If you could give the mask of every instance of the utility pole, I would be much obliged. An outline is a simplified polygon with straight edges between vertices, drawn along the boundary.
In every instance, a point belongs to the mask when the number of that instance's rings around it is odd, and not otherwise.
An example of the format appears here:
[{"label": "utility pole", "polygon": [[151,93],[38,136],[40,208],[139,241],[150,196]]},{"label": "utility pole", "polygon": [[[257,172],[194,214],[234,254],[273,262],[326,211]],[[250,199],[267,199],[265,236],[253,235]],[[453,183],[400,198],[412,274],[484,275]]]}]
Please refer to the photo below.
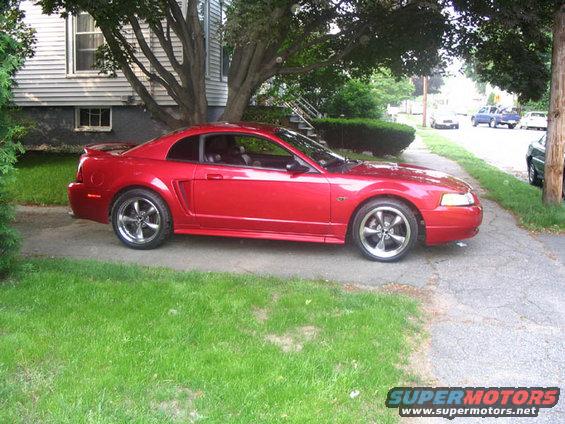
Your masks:
[{"label": "utility pole", "polygon": [[546,143],[546,152],[544,178],[543,203],[560,205],[562,194],[565,141],[565,4],[558,6],[555,13],[553,33],[552,74],[550,106],[548,121],[548,129]]},{"label": "utility pole", "polygon": [[422,126],[425,127],[427,126],[427,108],[428,86],[428,79],[427,75],[422,77],[423,85],[423,96],[422,103],[423,101],[422,118]]}]

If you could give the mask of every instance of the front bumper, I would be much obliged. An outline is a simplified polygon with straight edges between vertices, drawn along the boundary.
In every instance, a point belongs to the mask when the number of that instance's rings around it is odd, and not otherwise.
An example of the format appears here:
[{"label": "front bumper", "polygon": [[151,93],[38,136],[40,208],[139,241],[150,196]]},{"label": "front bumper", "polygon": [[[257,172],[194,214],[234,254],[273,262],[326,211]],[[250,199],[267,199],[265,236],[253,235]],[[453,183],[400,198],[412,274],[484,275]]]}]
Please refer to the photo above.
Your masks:
[{"label": "front bumper", "polygon": [[428,245],[436,245],[469,238],[473,237],[478,233],[483,217],[483,207],[479,204],[465,207],[451,207],[441,206],[431,211],[422,212],[426,228],[426,236],[425,243]]}]

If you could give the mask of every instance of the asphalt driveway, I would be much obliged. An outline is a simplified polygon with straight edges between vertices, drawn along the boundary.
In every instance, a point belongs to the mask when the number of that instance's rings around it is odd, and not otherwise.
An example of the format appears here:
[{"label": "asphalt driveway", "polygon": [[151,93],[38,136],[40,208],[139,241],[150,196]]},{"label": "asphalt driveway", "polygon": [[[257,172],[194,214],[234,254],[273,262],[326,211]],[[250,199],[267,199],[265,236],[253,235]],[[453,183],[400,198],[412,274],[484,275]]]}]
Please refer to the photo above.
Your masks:
[{"label": "asphalt driveway", "polygon": [[[108,226],[73,219],[68,216],[65,208],[22,208],[18,209],[17,226],[24,236],[23,252],[28,255],[85,258],[210,271],[222,271],[322,279],[379,287],[391,283],[403,285],[421,294],[431,319],[429,330],[431,337],[426,354],[431,373],[428,378],[430,384],[450,386],[562,386],[564,378],[565,272],[563,261],[563,236],[537,237],[517,227],[513,216],[489,200],[484,200],[485,216],[479,235],[472,240],[431,248],[418,247],[403,262],[392,264],[373,263],[362,258],[353,247],[283,242],[188,236],[177,236],[160,249],[149,251],[131,251],[119,243]],[[430,153],[419,143],[415,143],[405,154],[406,161],[445,171],[474,182],[456,163]],[[540,411],[540,417],[534,420],[520,419],[520,423],[565,422],[565,411],[562,400],[552,411]],[[498,422],[512,422],[498,418]],[[466,423],[476,421],[465,418]]]}]

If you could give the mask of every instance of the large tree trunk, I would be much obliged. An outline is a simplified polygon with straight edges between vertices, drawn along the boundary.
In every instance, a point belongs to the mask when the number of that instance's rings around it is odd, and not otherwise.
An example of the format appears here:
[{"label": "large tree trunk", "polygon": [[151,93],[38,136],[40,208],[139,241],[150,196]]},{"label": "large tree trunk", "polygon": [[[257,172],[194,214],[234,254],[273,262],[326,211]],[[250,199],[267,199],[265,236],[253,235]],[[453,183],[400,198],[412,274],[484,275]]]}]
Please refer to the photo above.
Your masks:
[{"label": "large tree trunk", "polygon": [[233,122],[241,121],[244,113],[248,105],[253,94],[254,90],[246,84],[246,85],[235,87],[230,86],[228,92],[228,97],[225,109],[220,118],[220,121]]},{"label": "large tree trunk", "polygon": [[560,204],[562,200],[562,192],[565,142],[565,3],[557,9],[555,16],[553,34],[552,76],[551,89],[551,95],[546,146],[543,199],[544,204]]}]

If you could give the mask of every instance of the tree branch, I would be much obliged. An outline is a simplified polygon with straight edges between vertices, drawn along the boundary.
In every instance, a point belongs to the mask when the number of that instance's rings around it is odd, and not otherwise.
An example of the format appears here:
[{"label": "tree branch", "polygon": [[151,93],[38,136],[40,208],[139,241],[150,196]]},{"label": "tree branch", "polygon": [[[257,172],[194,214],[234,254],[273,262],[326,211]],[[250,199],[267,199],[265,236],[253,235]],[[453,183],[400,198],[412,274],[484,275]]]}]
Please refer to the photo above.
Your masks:
[{"label": "tree branch", "polygon": [[183,70],[182,66],[176,57],[172,43],[170,37],[170,27],[167,22],[167,31],[166,35],[162,25],[159,20],[152,25],[150,27],[157,37],[161,46],[165,52],[169,61],[177,73],[181,74]]},{"label": "tree branch", "polygon": [[149,111],[153,116],[172,128],[177,128],[183,126],[183,121],[176,118],[159,105],[157,103],[144,85],[137,76],[124,56],[119,43],[110,29],[102,26],[101,30],[112,53],[116,58],[120,58],[123,60],[118,60],[121,69],[124,75],[132,87],[140,97]]},{"label": "tree branch", "polygon": [[363,25],[353,33],[349,42],[341,51],[334,53],[331,57],[326,60],[309,65],[300,67],[296,67],[280,68],[278,71],[279,74],[284,75],[296,74],[309,72],[321,68],[338,62],[348,55],[354,49],[359,38],[368,29],[368,25]]},{"label": "tree branch", "polygon": [[173,74],[162,65],[156,57],[147,42],[143,34],[139,23],[136,17],[131,14],[128,18],[140,47],[143,53],[155,68],[166,84],[161,83],[167,91],[168,94],[182,107],[189,111],[192,111],[194,107],[193,103],[184,98],[183,94],[185,90],[178,82]]}]

